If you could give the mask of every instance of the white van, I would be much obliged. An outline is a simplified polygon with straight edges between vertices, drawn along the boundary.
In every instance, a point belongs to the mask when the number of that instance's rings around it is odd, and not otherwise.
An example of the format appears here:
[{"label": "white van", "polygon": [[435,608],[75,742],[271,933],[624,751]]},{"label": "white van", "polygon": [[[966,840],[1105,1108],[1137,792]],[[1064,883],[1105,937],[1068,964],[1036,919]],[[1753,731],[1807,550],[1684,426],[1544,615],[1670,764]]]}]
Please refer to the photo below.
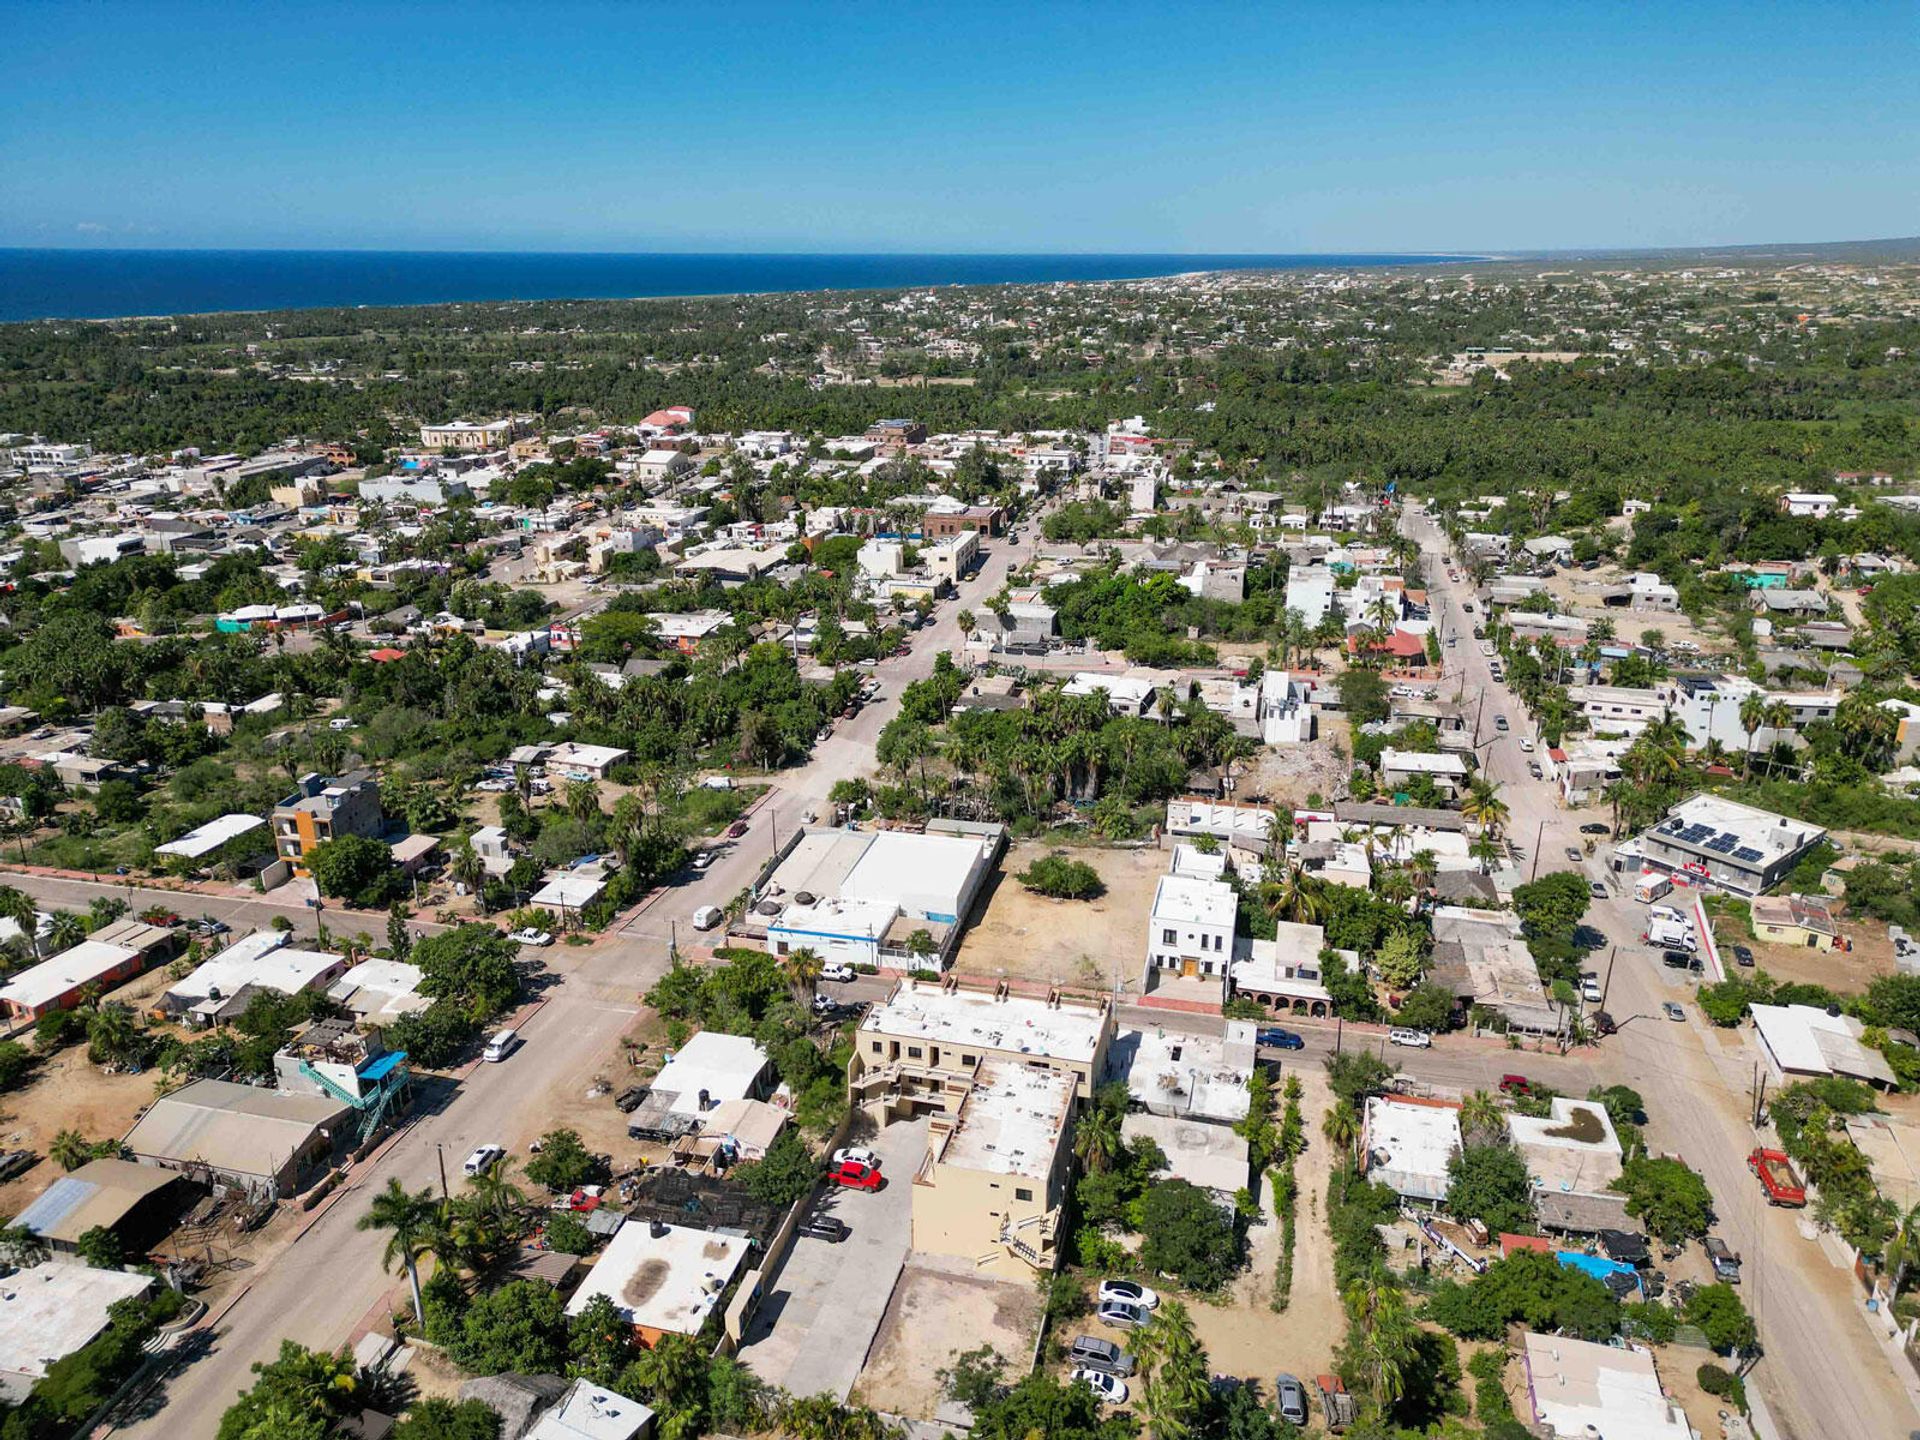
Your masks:
[{"label": "white van", "polygon": [[517,1046],[520,1040],[515,1030],[510,1028],[500,1031],[488,1039],[482,1058],[487,1062],[502,1062]]},{"label": "white van", "polygon": [[696,929],[702,931],[711,930],[721,923],[724,913],[720,908],[712,905],[707,905],[698,908],[693,914],[692,923]]}]

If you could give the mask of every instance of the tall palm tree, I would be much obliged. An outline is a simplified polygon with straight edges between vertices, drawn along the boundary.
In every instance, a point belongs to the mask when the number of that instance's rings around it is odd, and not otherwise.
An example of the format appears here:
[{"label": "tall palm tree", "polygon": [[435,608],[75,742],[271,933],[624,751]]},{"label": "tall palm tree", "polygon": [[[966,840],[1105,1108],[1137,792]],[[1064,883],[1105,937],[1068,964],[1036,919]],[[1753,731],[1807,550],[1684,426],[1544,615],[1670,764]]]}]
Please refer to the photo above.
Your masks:
[{"label": "tall palm tree", "polygon": [[20,890],[10,886],[0,886],[0,918],[13,920],[27,942],[32,945],[37,939],[37,912],[33,899]]},{"label": "tall palm tree", "polygon": [[1324,1114],[1321,1127],[1323,1138],[1347,1159],[1351,1159],[1352,1150],[1358,1139],[1360,1130],[1358,1113],[1352,1102],[1340,1098]]},{"label": "tall palm tree", "polygon": [[1348,1345],[1364,1376],[1364,1384],[1375,1403],[1383,1408],[1391,1407],[1404,1393],[1406,1373],[1414,1359],[1419,1330],[1413,1319],[1404,1291],[1377,1270],[1350,1285],[1343,1299],[1350,1318]]},{"label": "tall palm tree", "polygon": [[515,1162],[513,1157],[507,1155],[486,1171],[469,1179],[467,1183],[468,1191],[477,1208],[483,1213],[497,1220],[506,1220],[525,1203],[525,1192],[510,1179],[510,1173]]},{"label": "tall palm tree", "polygon": [[1262,900],[1269,915],[1298,924],[1315,924],[1323,921],[1327,912],[1327,900],[1318,883],[1297,869],[1288,869],[1278,881],[1263,887]]},{"label": "tall palm tree", "polygon": [[1753,738],[1758,729],[1765,723],[1767,704],[1765,697],[1759,691],[1744,696],[1739,705],[1739,722],[1746,735],[1744,774],[1746,778],[1751,778],[1753,747]]},{"label": "tall palm tree", "polygon": [[595,781],[588,779],[569,781],[565,795],[566,808],[573,818],[584,823],[591,821],[601,814],[599,785]]},{"label": "tall palm tree", "polygon": [[430,1251],[440,1218],[440,1207],[430,1188],[410,1193],[396,1175],[390,1178],[387,1188],[374,1196],[367,1212],[357,1220],[356,1228],[363,1231],[382,1230],[390,1232],[382,1258],[382,1269],[390,1272],[396,1259],[401,1262],[409,1279],[416,1322],[424,1326],[424,1313],[417,1262],[420,1256]]},{"label": "tall palm tree", "polygon": [[791,951],[782,958],[781,969],[790,987],[810,1003],[823,973],[824,963],[818,952],[809,947],[800,947]]},{"label": "tall palm tree", "polygon": [[1510,817],[1509,807],[1499,796],[1499,786],[1485,779],[1477,779],[1472,784],[1461,808],[1464,817],[1479,825],[1483,835],[1497,835]]}]

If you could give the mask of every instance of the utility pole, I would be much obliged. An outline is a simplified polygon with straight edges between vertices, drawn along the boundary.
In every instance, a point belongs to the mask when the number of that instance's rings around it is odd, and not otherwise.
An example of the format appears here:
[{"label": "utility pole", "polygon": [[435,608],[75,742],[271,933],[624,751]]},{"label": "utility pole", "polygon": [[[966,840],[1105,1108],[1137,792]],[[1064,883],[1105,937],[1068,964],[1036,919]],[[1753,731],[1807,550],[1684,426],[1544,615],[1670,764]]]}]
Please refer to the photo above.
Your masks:
[{"label": "utility pole", "polygon": [[446,1172],[444,1150],[444,1144],[436,1141],[436,1148],[443,1201],[449,1199],[449,1190]]},{"label": "utility pole", "polygon": [[1600,1011],[1606,1010],[1607,998],[1610,991],[1611,978],[1617,954],[1617,944],[1611,947],[1605,976],[1602,985],[1602,994],[1599,1006]]},{"label": "utility pole", "polygon": [[1529,878],[1530,883],[1537,878],[1541,847],[1545,822],[1544,817],[1540,822],[1536,832],[1536,840]]}]

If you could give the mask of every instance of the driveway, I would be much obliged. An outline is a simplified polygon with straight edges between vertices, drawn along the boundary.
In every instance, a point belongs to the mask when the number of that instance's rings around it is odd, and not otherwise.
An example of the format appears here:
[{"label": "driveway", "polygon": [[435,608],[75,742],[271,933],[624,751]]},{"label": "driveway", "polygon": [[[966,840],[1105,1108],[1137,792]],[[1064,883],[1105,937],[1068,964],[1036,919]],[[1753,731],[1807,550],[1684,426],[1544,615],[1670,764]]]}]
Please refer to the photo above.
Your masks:
[{"label": "driveway", "polygon": [[910,1248],[912,1178],[925,1155],[929,1124],[923,1120],[891,1124],[868,1143],[878,1153],[887,1182],[879,1192],[824,1191],[817,1205],[848,1224],[852,1233],[839,1244],[803,1236],[797,1239],[750,1322],[739,1357],[764,1380],[801,1397],[824,1392],[844,1403],[860,1374]]}]

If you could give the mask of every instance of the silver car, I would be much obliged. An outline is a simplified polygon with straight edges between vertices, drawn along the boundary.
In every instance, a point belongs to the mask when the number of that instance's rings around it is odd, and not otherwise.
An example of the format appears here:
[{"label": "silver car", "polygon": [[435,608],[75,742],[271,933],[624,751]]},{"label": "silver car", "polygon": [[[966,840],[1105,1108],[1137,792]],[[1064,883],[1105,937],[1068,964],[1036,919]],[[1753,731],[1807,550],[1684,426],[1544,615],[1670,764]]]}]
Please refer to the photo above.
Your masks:
[{"label": "silver car", "polygon": [[1276,1405],[1282,1419],[1296,1426],[1305,1426],[1308,1419],[1306,1388],[1299,1378],[1289,1373],[1281,1373],[1276,1377],[1275,1384]]}]

